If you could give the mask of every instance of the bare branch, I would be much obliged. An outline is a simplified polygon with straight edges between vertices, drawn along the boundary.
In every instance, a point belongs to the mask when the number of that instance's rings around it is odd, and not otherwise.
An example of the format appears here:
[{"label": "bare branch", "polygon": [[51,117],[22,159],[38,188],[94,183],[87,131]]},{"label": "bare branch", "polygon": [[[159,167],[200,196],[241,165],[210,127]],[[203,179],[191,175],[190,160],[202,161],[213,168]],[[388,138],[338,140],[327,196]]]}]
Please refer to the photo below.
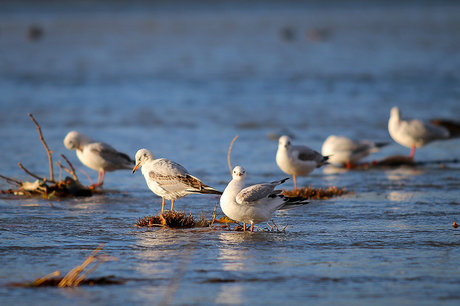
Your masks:
[{"label": "bare branch", "polygon": [[73,166],[64,154],[61,154],[61,157],[65,160],[68,165],[70,169],[70,172],[66,170],[68,170],[68,169],[64,167],[65,170],[70,173],[75,181],[77,181],[78,180],[75,170]]},{"label": "bare branch", "polygon": [[[31,176],[37,179],[42,181],[46,181],[46,178],[43,178],[33,173],[24,167],[21,162],[18,162],[18,166],[24,171]],[[51,181],[49,182],[53,182],[55,181]]]},{"label": "bare branch", "polygon": [[39,134],[40,138],[41,141],[44,146],[48,156],[50,171],[50,181],[54,181],[53,165],[52,158],[52,151],[51,151],[46,143],[42,133],[41,128],[40,126],[31,113],[28,114],[28,115],[36,126]]},{"label": "bare branch", "polygon": [[[58,160],[57,165],[60,169],[60,171],[63,170],[72,175],[72,171],[63,165],[62,164],[60,160],[59,162]],[[61,173],[60,176],[61,178]]]},{"label": "bare branch", "polygon": [[1,175],[0,174],[0,178],[3,179],[9,183],[13,183],[19,186],[22,186],[22,183],[21,182],[11,178]]},{"label": "bare branch", "polygon": [[55,277],[61,276],[60,275],[60,271],[55,271],[43,277],[36,279],[32,284],[32,286],[39,286],[45,282]]}]

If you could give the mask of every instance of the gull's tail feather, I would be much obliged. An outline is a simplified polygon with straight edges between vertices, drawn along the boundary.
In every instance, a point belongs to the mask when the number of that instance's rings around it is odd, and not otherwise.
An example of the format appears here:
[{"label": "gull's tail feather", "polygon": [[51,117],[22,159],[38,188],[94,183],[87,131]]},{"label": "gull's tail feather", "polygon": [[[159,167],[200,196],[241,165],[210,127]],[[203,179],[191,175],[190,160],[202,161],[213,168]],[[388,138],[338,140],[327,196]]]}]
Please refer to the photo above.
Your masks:
[{"label": "gull's tail feather", "polygon": [[275,181],[271,182],[271,184],[279,185],[282,184],[290,178],[285,178],[277,181]]},{"label": "gull's tail feather", "polygon": [[222,195],[223,192],[220,191],[214,188],[207,185],[200,183],[202,184],[198,187],[200,188],[188,188],[186,191],[190,193],[205,194],[215,194]]},{"label": "gull's tail feather", "polygon": [[223,192],[220,191],[215,189],[215,188],[205,185],[203,185],[202,188],[198,193],[205,194],[215,194],[222,195]]},{"label": "gull's tail feather", "polygon": [[284,201],[283,205],[277,210],[285,210],[294,208],[310,203],[309,201],[304,198],[300,197],[288,197],[283,195],[279,195],[277,196],[281,197]]},{"label": "gull's tail feather", "polygon": [[331,164],[328,161],[331,155],[326,155],[328,156],[322,156],[322,160],[318,163],[316,168],[320,168],[321,166]]},{"label": "gull's tail feather", "polygon": [[217,194],[221,195],[222,193],[223,192],[217,190],[214,188],[207,185],[203,183],[197,178],[191,175],[188,175],[183,178],[184,183],[190,187],[185,190],[190,193],[209,194]]},{"label": "gull's tail feather", "polygon": [[443,127],[449,131],[449,138],[453,138],[460,137],[460,122],[458,122],[446,119],[435,119],[431,120],[432,124]]}]

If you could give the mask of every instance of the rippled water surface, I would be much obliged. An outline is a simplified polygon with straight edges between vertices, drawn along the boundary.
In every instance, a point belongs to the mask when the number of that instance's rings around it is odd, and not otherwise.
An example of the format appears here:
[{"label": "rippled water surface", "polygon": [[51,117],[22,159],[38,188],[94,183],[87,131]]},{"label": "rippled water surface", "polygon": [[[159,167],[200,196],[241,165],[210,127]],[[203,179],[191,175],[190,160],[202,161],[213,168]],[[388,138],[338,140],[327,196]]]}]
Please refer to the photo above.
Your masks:
[{"label": "rippled water surface", "polygon": [[[319,150],[324,139],[331,134],[391,142],[386,128],[390,108],[397,104],[408,117],[460,119],[460,5],[455,2],[432,3],[328,2],[245,2],[191,3],[103,2],[7,2],[0,3],[0,174],[29,180],[17,165],[18,160],[38,175],[48,175],[48,160],[27,113],[34,113],[56,158],[64,152],[78,169],[83,169],[73,152],[66,151],[61,141],[69,130],[78,130],[133,156],[138,148],[147,147],[157,156],[176,160],[209,185],[223,190],[230,179],[226,161],[227,148],[234,135],[240,135],[232,151],[232,162],[246,167],[249,184],[286,177],[274,162],[277,144],[272,135],[292,134],[297,142]],[[162,201],[149,191],[142,176],[125,171],[108,173],[104,187],[115,192],[89,198],[54,201],[0,197],[0,304],[160,304],[329,304],[458,304],[460,297],[460,235],[451,222],[460,220],[460,168],[458,164],[430,164],[418,167],[348,172],[325,168],[298,180],[301,185],[345,187],[354,194],[325,201],[313,201],[304,207],[275,214],[273,220],[280,226],[289,225],[284,233],[248,233],[198,229],[178,230],[133,227],[137,218],[158,212]],[[92,276],[114,275],[127,281],[122,285],[85,287],[74,289],[24,289],[5,286],[8,282],[29,281],[56,270],[67,272],[101,243],[106,243],[104,252],[119,259],[102,265]],[[415,153],[419,161],[459,159],[460,140],[433,143]],[[175,207],[190,213],[210,216],[219,199],[213,196],[190,196],[177,201]],[[410,150],[393,143],[371,158],[379,159],[392,154],[408,154]],[[41,38],[35,40],[26,33],[35,24],[43,30]],[[83,183],[89,183],[83,174],[78,172]],[[1,180],[1,189],[10,187]],[[87,170],[94,180],[97,173]],[[291,180],[284,187],[292,188]]]}]

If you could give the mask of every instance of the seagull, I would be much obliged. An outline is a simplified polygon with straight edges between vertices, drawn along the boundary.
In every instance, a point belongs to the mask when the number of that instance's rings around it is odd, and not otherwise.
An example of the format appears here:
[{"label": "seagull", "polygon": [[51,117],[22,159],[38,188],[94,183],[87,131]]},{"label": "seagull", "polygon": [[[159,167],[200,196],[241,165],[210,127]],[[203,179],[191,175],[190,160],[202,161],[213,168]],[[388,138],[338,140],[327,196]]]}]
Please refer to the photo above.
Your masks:
[{"label": "seagull", "polygon": [[174,201],[187,195],[192,194],[222,194],[222,192],[204,184],[197,178],[189,174],[187,170],[183,166],[179,164],[164,158],[155,159],[153,154],[148,149],[139,149],[135,155],[135,166],[132,171],[134,174],[138,168],[142,167],[141,171],[144,176],[149,189],[154,193],[162,198],[162,205],[161,214],[163,214],[165,202],[166,199],[171,201],[171,211],[173,211]]},{"label": "seagull", "polygon": [[287,136],[280,136],[278,148],[276,155],[276,161],[279,168],[287,174],[292,175],[294,181],[295,189],[297,189],[296,180],[296,176],[305,176],[312,172],[316,168],[320,167],[326,163],[329,157],[328,156],[324,156],[318,152],[313,150],[306,146],[295,146],[291,145],[291,139]]},{"label": "seagull", "polygon": [[355,140],[342,136],[330,135],[325,141],[322,146],[321,153],[326,156],[329,156],[328,162],[335,164],[345,165],[349,169],[354,165],[360,160],[372,153],[378,152],[382,147],[387,145],[389,143],[376,143],[366,140]]},{"label": "seagull", "polygon": [[231,219],[239,222],[243,222],[243,227],[246,231],[246,223],[251,223],[251,233],[255,223],[261,223],[270,219],[274,211],[292,208],[309,203],[306,200],[298,197],[287,197],[281,194],[282,190],[274,190],[275,187],[285,182],[288,178],[268,183],[263,183],[254,185],[244,188],[246,175],[245,169],[240,166],[236,166],[233,170],[232,175],[232,179],[225,189],[220,199],[220,206],[225,215]]},{"label": "seagull", "polygon": [[70,131],[64,139],[64,144],[67,149],[72,150],[76,150],[77,157],[84,165],[99,172],[97,184],[93,184],[92,186],[97,187],[102,186],[105,176],[105,172],[109,170],[109,172],[121,169],[131,169],[134,162],[127,154],[119,152],[110,145],[100,142],[95,142],[87,136],[76,131]]},{"label": "seagull", "polygon": [[396,142],[404,146],[411,148],[410,158],[413,159],[416,148],[422,147],[433,141],[445,139],[449,138],[450,135],[449,130],[441,126],[415,119],[408,119],[404,120],[398,107],[393,107],[391,110],[388,126],[389,134]]}]

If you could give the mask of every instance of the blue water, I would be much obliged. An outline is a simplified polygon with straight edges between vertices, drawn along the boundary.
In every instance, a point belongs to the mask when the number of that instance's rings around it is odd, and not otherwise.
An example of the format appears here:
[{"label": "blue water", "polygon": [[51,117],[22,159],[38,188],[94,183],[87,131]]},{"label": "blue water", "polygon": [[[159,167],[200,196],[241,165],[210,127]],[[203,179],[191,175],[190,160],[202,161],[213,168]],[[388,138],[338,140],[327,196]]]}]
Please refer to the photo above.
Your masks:
[{"label": "blue water", "polygon": [[[140,147],[148,148],[157,156],[177,161],[206,183],[222,190],[230,179],[226,157],[228,146],[235,134],[240,136],[233,147],[232,164],[246,167],[249,184],[286,177],[274,162],[277,144],[272,135],[293,134],[296,142],[318,149],[329,134],[391,142],[386,126],[391,106],[398,105],[406,116],[427,119],[438,117],[460,119],[460,35],[460,5],[455,2],[432,3],[328,2],[289,2],[147,3],[65,2],[6,2],[0,3],[0,174],[30,180],[17,165],[18,160],[35,173],[48,176],[48,160],[27,113],[34,113],[56,158],[63,152],[78,169],[84,169],[73,152],[67,151],[61,142],[68,131],[75,129],[133,156]],[[142,176],[125,170],[106,174],[105,188],[114,192],[85,199],[53,200],[0,198],[0,304],[7,304],[200,304],[332,304],[343,305],[372,304],[458,304],[460,297],[460,235],[451,222],[460,220],[460,168],[458,164],[435,164],[418,167],[363,171],[339,171],[329,168],[316,170],[311,176],[298,179],[301,185],[345,187],[354,194],[275,214],[273,221],[288,228],[283,233],[245,233],[216,230],[177,230],[133,227],[138,218],[158,212],[162,200],[149,191]],[[123,285],[71,288],[22,289],[5,286],[8,282],[29,281],[56,270],[66,273],[101,243],[106,243],[104,252],[119,259],[102,265],[92,276],[114,275],[127,281]],[[415,152],[418,161],[460,159],[460,140],[433,143]],[[214,196],[190,196],[176,201],[175,209],[210,216],[219,199]],[[409,154],[409,149],[393,143],[367,161],[397,154]],[[43,37],[33,41],[26,35],[31,24],[43,28]],[[86,177],[77,170],[82,183],[88,184]],[[97,179],[95,171],[87,170],[92,179]],[[1,190],[10,186],[0,180]],[[292,181],[287,181],[284,188],[292,188]]]}]

